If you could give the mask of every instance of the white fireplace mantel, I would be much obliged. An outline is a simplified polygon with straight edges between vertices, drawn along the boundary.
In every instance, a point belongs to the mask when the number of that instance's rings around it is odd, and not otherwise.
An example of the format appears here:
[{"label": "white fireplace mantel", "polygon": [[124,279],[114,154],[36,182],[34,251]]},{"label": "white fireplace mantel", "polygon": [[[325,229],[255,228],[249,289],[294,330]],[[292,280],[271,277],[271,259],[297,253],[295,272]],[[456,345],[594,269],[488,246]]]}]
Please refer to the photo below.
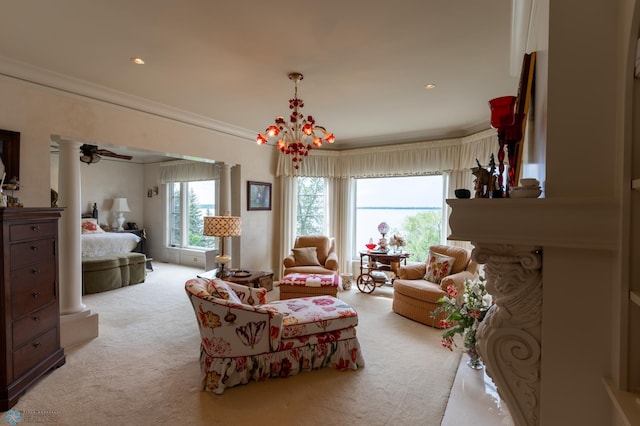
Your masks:
[{"label": "white fireplace mantel", "polygon": [[[611,199],[581,198],[546,199],[518,198],[488,199],[449,199],[445,201],[452,208],[449,221],[451,232],[449,239],[453,240],[501,244],[510,244],[573,248],[615,250],[619,210],[619,204]],[[600,226],[592,226],[595,222]]]},{"label": "white fireplace mantel", "polygon": [[541,424],[540,403],[542,346],[543,254],[545,247],[577,249],[615,250],[618,230],[619,206],[613,199],[506,199],[448,199],[447,204],[452,208],[449,222],[451,230],[450,240],[470,241],[474,246],[472,258],[484,267],[487,290],[493,297],[494,305],[478,330],[478,349],[487,368],[487,373],[493,380],[502,399],[507,405],[516,425],[537,425]]}]

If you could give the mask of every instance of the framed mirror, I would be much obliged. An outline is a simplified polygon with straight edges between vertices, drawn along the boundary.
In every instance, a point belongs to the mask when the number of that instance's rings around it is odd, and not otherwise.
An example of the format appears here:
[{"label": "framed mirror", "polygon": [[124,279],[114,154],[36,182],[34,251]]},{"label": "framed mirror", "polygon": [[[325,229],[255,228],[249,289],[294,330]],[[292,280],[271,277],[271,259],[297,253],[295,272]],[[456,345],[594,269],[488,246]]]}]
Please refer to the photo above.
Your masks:
[{"label": "framed mirror", "polygon": [[0,178],[4,171],[5,175],[3,189],[15,190],[19,189],[19,177],[20,155],[20,133],[12,131],[0,129]]}]

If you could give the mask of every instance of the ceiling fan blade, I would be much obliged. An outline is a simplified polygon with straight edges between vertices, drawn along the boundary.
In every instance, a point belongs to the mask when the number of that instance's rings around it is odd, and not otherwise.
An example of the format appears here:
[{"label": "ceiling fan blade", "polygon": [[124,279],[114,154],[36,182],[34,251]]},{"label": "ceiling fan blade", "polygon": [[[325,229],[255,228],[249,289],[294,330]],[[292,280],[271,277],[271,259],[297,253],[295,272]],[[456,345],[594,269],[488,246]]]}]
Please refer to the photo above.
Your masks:
[{"label": "ceiling fan blade", "polygon": [[102,149],[96,149],[95,152],[97,154],[103,156],[121,159],[130,160],[134,157],[128,155],[124,155],[115,153],[111,151]]}]

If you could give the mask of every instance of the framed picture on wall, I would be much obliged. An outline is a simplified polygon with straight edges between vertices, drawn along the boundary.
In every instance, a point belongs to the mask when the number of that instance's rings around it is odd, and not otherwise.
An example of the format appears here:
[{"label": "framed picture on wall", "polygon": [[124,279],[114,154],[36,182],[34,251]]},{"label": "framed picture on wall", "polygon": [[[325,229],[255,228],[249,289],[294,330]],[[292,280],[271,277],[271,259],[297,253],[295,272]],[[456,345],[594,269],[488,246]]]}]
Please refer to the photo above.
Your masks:
[{"label": "framed picture on wall", "polygon": [[15,190],[19,189],[19,176],[20,154],[20,133],[12,131],[0,129],[0,158],[1,162],[0,167],[0,179],[2,176],[2,170],[4,170],[5,175],[3,188],[8,189]]},{"label": "framed picture on wall", "polygon": [[267,183],[251,181],[247,181],[247,210],[271,210],[271,183]]}]

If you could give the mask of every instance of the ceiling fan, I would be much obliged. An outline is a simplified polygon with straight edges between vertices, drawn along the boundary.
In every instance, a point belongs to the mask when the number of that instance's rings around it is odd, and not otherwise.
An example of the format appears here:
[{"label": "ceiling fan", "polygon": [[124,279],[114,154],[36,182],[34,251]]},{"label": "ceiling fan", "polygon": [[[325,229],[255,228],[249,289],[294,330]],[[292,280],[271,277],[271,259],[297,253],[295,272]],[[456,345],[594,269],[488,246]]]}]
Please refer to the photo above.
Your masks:
[{"label": "ceiling fan", "polygon": [[80,161],[89,164],[96,163],[100,160],[102,156],[115,158],[127,160],[131,160],[132,156],[128,155],[124,155],[118,154],[108,150],[103,149],[99,149],[97,145],[83,144],[80,148],[81,154]]}]

